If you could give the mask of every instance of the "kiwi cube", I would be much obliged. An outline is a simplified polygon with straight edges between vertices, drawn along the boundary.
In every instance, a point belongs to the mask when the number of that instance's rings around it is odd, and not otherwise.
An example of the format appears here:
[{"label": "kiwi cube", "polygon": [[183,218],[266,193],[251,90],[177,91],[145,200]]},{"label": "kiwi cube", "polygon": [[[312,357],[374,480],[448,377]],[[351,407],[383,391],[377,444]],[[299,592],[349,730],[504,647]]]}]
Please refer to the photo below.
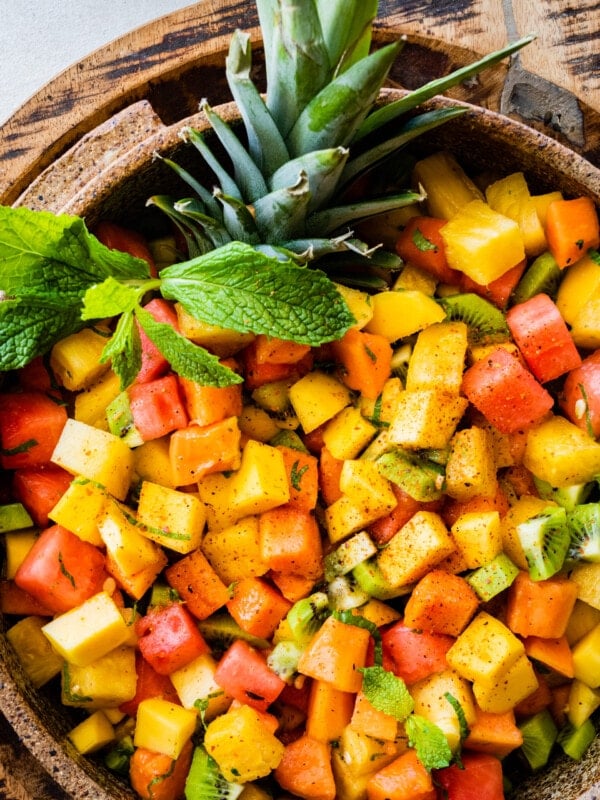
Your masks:
[{"label": "kiwi cube", "polygon": [[510,586],[519,573],[519,569],[505,553],[499,553],[494,559],[467,575],[466,580],[482,601],[487,602]]}]

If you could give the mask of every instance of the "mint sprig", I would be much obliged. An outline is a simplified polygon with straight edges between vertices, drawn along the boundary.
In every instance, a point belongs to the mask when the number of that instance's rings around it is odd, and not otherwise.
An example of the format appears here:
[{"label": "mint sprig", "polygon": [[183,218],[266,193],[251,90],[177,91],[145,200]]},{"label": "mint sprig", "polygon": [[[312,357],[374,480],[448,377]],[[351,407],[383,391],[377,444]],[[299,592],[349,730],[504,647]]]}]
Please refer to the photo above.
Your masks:
[{"label": "mint sprig", "polygon": [[413,710],[414,706],[413,700],[404,681],[389,671],[380,666],[376,665],[360,669],[363,676],[362,690],[369,702],[378,710],[392,716],[402,723]]},{"label": "mint sprig", "polygon": [[409,741],[409,745],[415,749],[419,759],[428,771],[449,766],[452,762],[453,755],[445,735],[439,727],[422,716],[413,713],[406,719],[405,728]]}]

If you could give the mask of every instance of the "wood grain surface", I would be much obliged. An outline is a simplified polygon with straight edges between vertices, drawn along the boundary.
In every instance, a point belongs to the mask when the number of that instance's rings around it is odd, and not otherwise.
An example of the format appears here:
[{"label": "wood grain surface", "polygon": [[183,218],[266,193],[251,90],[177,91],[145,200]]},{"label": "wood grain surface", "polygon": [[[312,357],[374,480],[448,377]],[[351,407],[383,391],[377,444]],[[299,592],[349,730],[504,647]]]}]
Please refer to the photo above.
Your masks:
[{"label": "wood grain surface", "polygon": [[[454,97],[503,112],[555,137],[600,167],[600,56],[598,50],[600,6],[596,0],[439,0],[381,0],[376,38],[383,41],[405,35],[407,41],[392,71],[392,84],[413,88],[530,32],[538,37],[514,59],[453,90]],[[214,105],[230,98],[224,79],[224,61],[231,31],[238,26],[250,31],[258,44],[257,18],[253,3],[246,0],[204,0],[117,39],[63,72],[41,89],[0,128],[0,203],[11,203],[50,164],[116,112],[144,98],[164,123],[169,125],[195,112],[203,96]],[[69,800],[22,746],[4,719],[0,718],[0,798],[10,800]]]}]

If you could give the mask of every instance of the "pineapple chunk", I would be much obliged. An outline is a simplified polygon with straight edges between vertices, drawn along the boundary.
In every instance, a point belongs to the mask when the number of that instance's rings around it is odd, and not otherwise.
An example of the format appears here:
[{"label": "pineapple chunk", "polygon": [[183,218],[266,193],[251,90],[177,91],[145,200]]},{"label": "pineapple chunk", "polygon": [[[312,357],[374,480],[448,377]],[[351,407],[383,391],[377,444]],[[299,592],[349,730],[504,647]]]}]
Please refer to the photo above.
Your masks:
[{"label": "pineapple chunk", "polygon": [[118,708],[121,704],[130,700],[135,696],[137,679],[135,660],[135,648],[126,645],[117,647],[84,667],[67,662],[63,667],[61,692],[63,705],[91,709],[99,709]]},{"label": "pineapple chunk", "polygon": [[142,480],[151,481],[164,487],[176,488],[176,483],[173,472],[169,451],[169,437],[167,436],[145,442],[134,450],[134,469],[136,477]]},{"label": "pineapple chunk", "polygon": [[459,430],[452,438],[450,445],[450,452],[446,467],[446,491],[449,496],[461,502],[466,502],[477,497],[493,498],[497,491],[496,467],[492,442],[487,430],[476,426]]},{"label": "pineapple chunk", "polygon": [[[594,607],[578,597],[569,617],[565,633],[568,642],[571,647],[600,622],[600,609]],[[578,585],[578,595],[581,589]],[[572,580],[572,573],[570,577]]]},{"label": "pineapple chunk", "polygon": [[414,702],[414,713],[418,714],[439,727],[445,736],[452,751],[456,751],[461,743],[461,723],[452,704],[447,699],[448,693],[458,702],[464,714],[466,723],[469,727],[475,722],[477,714],[476,707],[470,683],[452,670],[445,670],[427,677],[410,687],[410,693]]},{"label": "pineapple chunk", "polygon": [[456,428],[468,405],[466,398],[436,389],[403,391],[398,398],[396,412],[388,430],[388,442],[412,449],[423,449],[427,448],[442,449],[448,444]]},{"label": "pineapple chunk", "polygon": [[25,672],[35,688],[39,688],[60,673],[63,663],[63,658],[53,650],[42,629],[47,620],[37,616],[29,616],[21,619],[6,631],[6,637],[13,648]]},{"label": "pineapple chunk", "polygon": [[62,339],[53,346],[50,355],[50,366],[58,381],[69,391],[80,391],[89,387],[97,381],[109,368],[109,361],[101,362],[102,352],[107,342],[108,328],[101,332],[92,328],[83,329]]},{"label": "pineapple chunk", "polygon": [[110,369],[95,383],[88,388],[76,394],[74,402],[74,418],[78,421],[103,430],[108,431],[108,424],[106,416],[106,409],[109,405],[119,394],[121,390],[119,377]]},{"label": "pineapple chunk", "polygon": [[323,442],[331,454],[336,458],[342,460],[356,458],[375,436],[377,432],[377,428],[363,416],[359,408],[352,406],[348,406],[343,409],[331,420],[326,425],[323,432]]},{"label": "pineapple chunk", "polygon": [[129,639],[130,631],[119,609],[112,598],[106,592],[99,592],[80,605],[58,616],[43,626],[42,631],[57,652],[67,661],[78,666],[86,666],[121,645]]},{"label": "pineapple chunk", "polygon": [[338,291],[342,296],[356,321],[354,327],[361,330],[369,321],[373,315],[373,310],[371,302],[371,297],[368,293],[361,290],[336,283],[336,287]]},{"label": "pineapple chunk", "polygon": [[570,723],[575,727],[579,727],[593,714],[596,709],[600,707],[600,690],[592,688],[578,679],[574,679],[571,684],[567,705],[567,716]]},{"label": "pineapple chunk", "polygon": [[600,563],[595,563],[578,564],[569,575],[570,579],[577,585],[578,591],[578,599],[584,602],[596,610],[600,610]]},{"label": "pineapple chunk", "polygon": [[457,548],[464,560],[465,569],[476,569],[492,561],[502,550],[502,538],[500,516],[498,511],[480,511],[462,513],[451,527],[451,534]]},{"label": "pineapple chunk", "polygon": [[71,730],[68,734],[68,738],[80,754],[88,754],[98,751],[115,740],[115,734],[113,726],[102,710],[97,710]]},{"label": "pineapple chunk", "polygon": [[215,759],[223,776],[229,781],[245,783],[269,775],[278,765],[284,753],[284,746],[266,725],[257,712],[249,706],[243,704],[214,719],[207,727],[204,742],[207,752]]},{"label": "pineapple chunk", "polygon": [[588,686],[593,689],[600,687],[600,624],[598,624],[575,644],[572,650],[574,673],[574,677]]},{"label": "pineapple chunk", "polygon": [[258,516],[248,516],[221,530],[208,532],[202,540],[201,547],[205,555],[223,582],[227,585],[244,578],[262,576],[268,571],[268,565],[262,560],[260,545]]},{"label": "pineapple chunk", "polygon": [[358,459],[349,459],[344,462],[340,473],[339,484],[342,493],[349,496],[354,502],[377,509],[380,516],[392,510],[397,505],[397,500],[392,490],[390,481],[381,474],[374,462]]},{"label": "pineapple chunk", "polygon": [[75,478],[59,501],[49,513],[49,519],[73,532],[81,539],[97,546],[102,546],[102,540],[98,528],[98,523],[107,501],[107,494],[102,487],[85,478]]},{"label": "pineapple chunk", "polygon": [[435,293],[437,285],[437,279],[431,274],[410,263],[406,263],[392,287],[394,291],[405,290],[416,290],[428,296],[432,297]]},{"label": "pineapple chunk", "polygon": [[205,652],[183,667],[170,674],[170,679],[174,686],[184,708],[194,709],[197,700],[206,703],[203,717],[205,722],[209,722],[217,716],[225,712],[231,704],[232,700],[221,688],[214,679],[217,663],[211,654]]},{"label": "pineapple chunk", "polygon": [[391,377],[385,382],[380,396],[375,399],[366,398],[361,396],[360,401],[360,406],[361,412],[366,418],[381,424],[389,424],[393,418],[398,398],[403,389],[401,378],[395,377]]},{"label": "pineapple chunk", "polygon": [[365,776],[369,777],[374,773],[393,760],[399,753],[399,746],[395,743],[382,741],[355,730],[348,724],[340,736],[339,745],[334,752],[334,765],[336,756],[339,756],[340,766],[345,765],[350,775],[357,780]]},{"label": "pineapple chunk", "polygon": [[473,692],[478,705],[483,711],[500,714],[508,712],[538,688],[538,681],[530,660],[523,654],[504,672],[499,673],[491,681],[479,680],[473,682]]},{"label": "pineapple chunk", "polygon": [[458,396],[461,387],[467,349],[467,325],[461,321],[443,321],[429,326],[419,333],[410,357],[405,386],[407,390],[437,389]]},{"label": "pineapple chunk", "polygon": [[349,389],[341,382],[332,376],[319,371],[312,371],[292,385],[289,392],[289,400],[304,431],[309,433],[331,419],[350,403],[351,397]]},{"label": "pineapple chunk", "polygon": [[552,416],[528,431],[523,463],[534,475],[555,487],[563,487],[575,484],[591,482],[600,471],[600,444],[593,439],[584,431],[562,416]]},{"label": "pineapple chunk", "polygon": [[570,332],[574,342],[579,347],[592,350],[596,349],[600,347],[600,324],[599,320],[600,312],[600,295],[598,289],[586,301],[582,306],[576,315],[572,323]]},{"label": "pineapple chunk", "polygon": [[278,423],[266,410],[252,404],[247,404],[243,406],[242,412],[238,419],[239,428],[242,434],[249,438],[266,443],[273,439],[280,431]]},{"label": "pineapple chunk", "polygon": [[54,450],[51,460],[74,475],[81,475],[104,486],[106,490],[122,501],[125,498],[129,489],[133,467],[133,454],[129,447],[118,437],[74,419],[68,418]]},{"label": "pineapple chunk", "polygon": [[449,666],[462,676],[468,680],[490,686],[514,664],[525,652],[524,645],[507,626],[495,617],[482,610],[457,638],[446,655]]},{"label": "pineapple chunk", "polygon": [[491,208],[512,219],[519,225],[523,238],[526,254],[531,257],[541,254],[547,247],[546,236],[538,213],[536,204],[531,197],[525,177],[522,172],[515,172],[489,185],[486,190],[486,199]]},{"label": "pineapple chunk", "polygon": [[465,205],[475,199],[483,200],[483,195],[477,186],[467,175],[454,156],[445,151],[439,151],[417,162],[413,171],[413,182],[415,186],[421,186],[427,197],[427,204],[430,214],[435,217],[449,220]]},{"label": "pineapple chunk", "polygon": [[196,711],[178,705],[158,697],[154,697],[143,700],[138,707],[134,740],[134,746],[141,747],[166,755],[172,759],[177,759],[185,745],[195,731],[198,718]]},{"label": "pineapple chunk", "polygon": [[371,299],[373,307],[373,317],[365,326],[366,331],[383,336],[391,342],[404,338],[418,332],[432,324],[440,322],[445,318],[445,313],[439,304],[430,296],[419,290],[401,289],[397,291],[384,291],[373,295]]},{"label": "pineapple chunk", "polygon": [[194,550],[199,546],[206,521],[206,507],[199,498],[191,493],[179,491],[148,481],[144,481],[141,488],[136,519],[144,525],[143,534],[157,543],[181,554],[186,554]]},{"label": "pineapple chunk", "polygon": [[439,515],[429,511],[417,511],[409,521],[397,532],[384,549],[378,553],[376,560],[384,579],[392,585],[397,587],[409,585],[417,581],[429,570],[445,558],[453,553],[455,549],[453,541],[447,528]]},{"label": "pineapple chunk", "polygon": [[358,501],[347,495],[343,495],[326,508],[325,513],[325,525],[331,543],[336,543],[361,530],[376,520],[390,512],[396,504],[395,498],[392,506],[384,500],[383,504],[377,501],[375,503]]},{"label": "pineapple chunk", "polygon": [[556,299],[556,305],[566,323],[572,326],[580,311],[590,299],[597,295],[600,290],[600,264],[597,263],[587,254],[566,270],[560,284]]},{"label": "pineapple chunk", "polygon": [[445,243],[447,259],[449,266],[462,272],[478,284],[487,285],[521,262],[526,256],[521,232],[517,223],[492,209],[482,200],[473,200],[461,209],[440,231]]}]

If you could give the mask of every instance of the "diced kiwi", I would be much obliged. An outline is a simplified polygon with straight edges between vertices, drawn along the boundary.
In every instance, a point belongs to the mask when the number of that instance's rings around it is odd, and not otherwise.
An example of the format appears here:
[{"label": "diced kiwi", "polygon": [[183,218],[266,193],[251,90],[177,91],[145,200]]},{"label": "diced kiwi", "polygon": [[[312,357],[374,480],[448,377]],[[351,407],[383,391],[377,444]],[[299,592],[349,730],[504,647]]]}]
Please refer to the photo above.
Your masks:
[{"label": "diced kiwi", "polygon": [[574,561],[582,560],[587,561],[600,562],[600,503],[588,503],[578,505],[568,513],[567,517],[570,534],[570,541],[567,558]]},{"label": "diced kiwi", "polygon": [[0,533],[3,533],[26,529],[33,526],[33,521],[24,506],[20,502],[8,503],[0,506]]},{"label": "diced kiwi", "polygon": [[291,410],[289,398],[289,382],[285,381],[275,381],[269,383],[263,384],[255,389],[251,395],[254,402],[260,407],[270,413],[278,415],[284,414]]},{"label": "diced kiwi", "polygon": [[327,589],[330,607],[335,611],[343,611],[359,607],[369,601],[370,595],[361,587],[352,575],[339,575],[329,582]]},{"label": "diced kiwi", "polygon": [[382,574],[378,564],[373,558],[364,561],[357,565],[352,571],[352,575],[359,587],[365,591],[369,596],[381,600],[389,600],[411,592],[412,586],[400,587],[394,586],[387,581]]},{"label": "diced kiwi", "polygon": [[201,633],[213,650],[220,652],[225,651],[236,639],[242,639],[252,646],[258,649],[266,649],[271,646],[268,640],[255,636],[243,630],[229,614],[222,612],[218,612],[203,620],[198,621],[198,627]]},{"label": "diced kiwi", "polygon": [[533,580],[545,580],[558,572],[562,567],[568,552],[571,536],[565,508],[558,506],[550,506],[539,514],[517,525],[516,530],[527,561],[530,575]]},{"label": "diced kiwi", "polygon": [[237,800],[243,789],[243,785],[227,781],[221,773],[215,760],[211,757],[203,746],[199,745],[194,750],[192,761],[185,785],[185,794],[186,800]]},{"label": "diced kiwi", "polygon": [[539,495],[543,499],[552,501],[562,506],[568,511],[573,509],[578,505],[585,502],[594,487],[594,483],[588,483],[576,484],[564,487],[554,487],[546,481],[534,475],[534,482]]},{"label": "diced kiwi", "polygon": [[284,446],[308,454],[309,452],[301,438],[297,432],[293,430],[282,429],[268,442],[272,446]]},{"label": "diced kiwi", "polygon": [[366,531],[360,531],[353,535],[348,539],[340,544],[335,550],[324,557],[324,576],[326,581],[330,582],[337,576],[345,575],[353,569],[356,565],[377,553],[377,548],[369,535]]},{"label": "diced kiwi", "polygon": [[114,435],[122,439],[131,447],[136,447],[143,444],[143,440],[136,427],[130,405],[129,396],[127,392],[123,391],[106,407],[106,415],[109,431]]},{"label": "diced kiwi", "polygon": [[515,304],[521,303],[540,293],[544,293],[555,299],[562,274],[555,259],[549,252],[545,252],[536,258],[526,270],[512,293],[511,302]]},{"label": "diced kiwi", "polygon": [[438,299],[440,304],[444,310],[449,320],[461,320],[468,326],[468,338],[471,345],[484,345],[498,343],[509,339],[510,333],[505,317],[501,310],[485,299],[474,293],[458,293]]},{"label": "diced kiwi", "polygon": [[297,671],[298,662],[304,648],[296,641],[284,640],[277,643],[267,657],[267,664],[271,670],[285,681],[289,680]]},{"label": "diced kiwi", "polygon": [[396,446],[395,448],[384,453],[375,460],[380,473],[401,488],[416,500],[426,502],[439,499],[442,495],[444,487],[445,471],[442,465]]},{"label": "diced kiwi", "polygon": [[546,709],[519,723],[519,728],[523,736],[523,742],[520,748],[531,769],[536,771],[544,767],[548,760],[558,734],[558,729],[549,711]]},{"label": "diced kiwi", "polygon": [[568,723],[559,731],[557,741],[565,753],[571,758],[577,761],[581,759],[594,739],[596,734],[595,725],[589,717],[581,726],[575,727]]},{"label": "diced kiwi", "polygon": [[500,553],[489,562],[476,569],[466,576],[467,581],[482,601],[487,602],[508,588],[518,575],[519,569],[506,554]]},{"label": "diced kiwi", "polygon": [[157,581],[152,586],[148,606],[150,608],[162,607],[167,606],[181,599],[179,594],[176,589],[165,583]]},{"label": "diced kiwi", "polygon": [[305,642],[315,634],[330,613],[328,595],[324,592],[314,592],[314,593],[296,602],[289,611],[286,618],[291,632],[295,641],[301,644]]}]

